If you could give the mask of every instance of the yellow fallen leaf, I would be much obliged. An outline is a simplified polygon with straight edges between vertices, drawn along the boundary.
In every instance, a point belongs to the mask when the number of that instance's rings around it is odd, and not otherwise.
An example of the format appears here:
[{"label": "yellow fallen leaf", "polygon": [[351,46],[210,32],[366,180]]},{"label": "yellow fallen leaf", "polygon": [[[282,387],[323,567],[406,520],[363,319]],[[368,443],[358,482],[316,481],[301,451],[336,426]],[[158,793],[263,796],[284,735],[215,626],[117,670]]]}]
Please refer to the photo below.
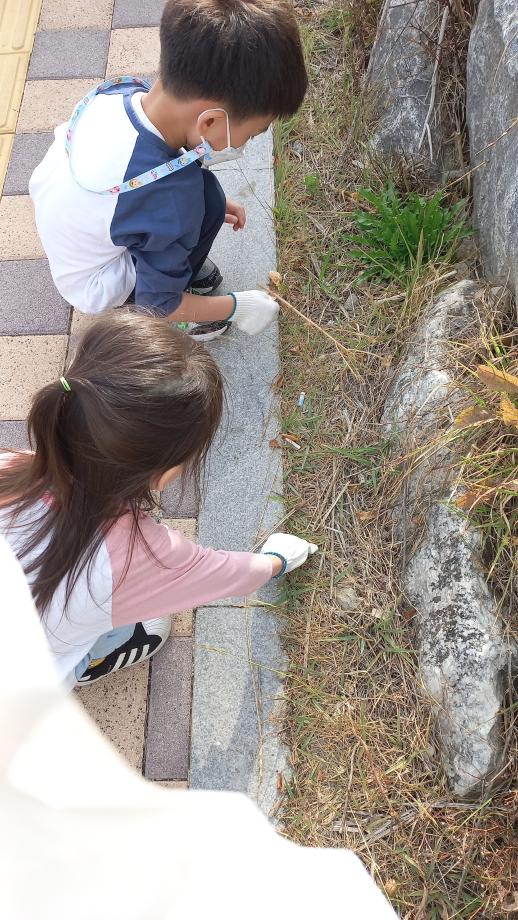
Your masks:
[{"label": "yellow fallen leaf", "polygon": [[477,406],[472,406],[461,411],[454,421],[454,427],[460,428],[490,420],[493,417],[489,411]]},{"label": "yellow fallen leaf", "polygon": [[282,277],[280,273],[276,271],[269,271],[269,278],[270,282],[274,287],[278,287],[282,281]]},{"label": "yellow fallen leaf", "polygon": [[518,377],[508,373],[486,365],[479,365],[476,372],[479,379],[490,389],[498,392],[511,393],[518,393]]},{"label": "yellow fallen leaf", "polygon": [[504,423],[518,428],[518,411],[507,396],[502,396],[501,400],[499,416]]},{"label": "yellow fallen leaf", "polygon": [[455,503],[461,510],[472,511],[479,503],[489,501],[494,498],[498,491],[498,488],[494,487],[483,490],[473,490],[467,491],[455,498]]}]

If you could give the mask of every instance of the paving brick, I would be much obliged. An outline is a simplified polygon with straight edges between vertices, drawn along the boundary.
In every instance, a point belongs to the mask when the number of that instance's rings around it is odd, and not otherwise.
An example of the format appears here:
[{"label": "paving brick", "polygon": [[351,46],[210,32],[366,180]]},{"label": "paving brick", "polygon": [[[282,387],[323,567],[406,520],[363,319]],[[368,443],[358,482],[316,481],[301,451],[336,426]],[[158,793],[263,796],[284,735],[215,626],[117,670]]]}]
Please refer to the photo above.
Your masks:
[{"label": "paving brick", "polygon": [[2,247],[0,251],[0,261],[5,261],[23,259],[41,259],[45,256],[36,228],[33,205],[29,196],[4,196],[0,202],[0,237],[2,241]]},{"label": "paving brick", "polygon": [[60,335],[36,336],[0,337],[0,419],[11,420],[25,419],[30,407],[31,397],[37,390],[62,376],[67,342],[67,337]]},{"label": "paving brick", "polygon": [[5,186],[5,180],[14,139],[14,135],[10,134],[0,135],[0,197]]},{"label": "paving brick", "polygon": [[185,781],[154,781],[159,785],[167,788],[178,789],[188,789],[188,783],[185,779]]},{"label": "paving brick", "polygon": [[98,73],[104,73],[108,54],[109,30],[67,30],[39,32],[36,36],[28,74],[29,79],[56,79],[88,77],[92,78]]},{"label": "paving brick", "polygon": [[199,510],[199,503],[193,481],[187,478],[183,483],[178,480],[170,484],[161,494],[161,506],[163,510],[168,516],[172,516],[176,518],[196,518]]},{"label": "paving brick", "polygon": [[0,335],[36,334],[68,334],[71,307],[60,297],[53,283],[47,260],[0,262]]},{"label": "paving brick", "polygon": [[119,76],[126,74],[130,74],[138,76],[147,76],[156,72],[158,68],[160,49],[158,28],[136,28],[134,29],[117,29],[112,31],[108,58],[107,71],[108,77]]},{"label": "paving brick", "polygon": [[43,0],[38,29],[42,31],[50,30],[87,29],[110,29],[114,4],[114,0],[91,0],[87,3],[83,0]]},{"label": "paving brick", "polygon": [[0,421],[0,449],[11,449],[24,450],[29,448],[29,442],[26,424],[24,421]]},{"label": "paving brick", "polygon": [[15,137],[4,187],[4,194],[11,195],[27,195],[29,179],[34,169],[42,160],[54,139],[54,135],[50,132],[40,134],[20,134]]},{"label": "paving brick", "polygon": [[17,54],[0,55],[0,134],[13,133],[16,129],[21,102],[24,90],[25,79],[30,56],[27,52]]},{"label": "paving brick", "polygon": [[151,779],[174,780],[186,780],[188,774],[192,671],[192,639],[171,637],[161,651],[152,659],[144,776]]},{"label": "paving brick", "polygon": [[53,131],[58,124],[68,121],[78,101],[95,85],[103,81],[103,73],[87,80],[38,80],[28,81],[25,87],[17,129],[17,133],[46,132]]},{"label": "paving brick", "polygon": [[201,608],[197,613],[195,636],[195,656],[190,777],[189,788],[234,790],[248,793],[267,814],[275,803],[278,773],[287,771],[286,752],[279,739],[284,707],[282,698],[283,680],[286,664],[279,637],[279,628],[274,614],[259,608]]},{"label": "paving brick", "polygon": [[1,0],[0,5],[0,54],[15,52],[30,52],[32,47],[34,34],[37,24],[41,4],[41,0]]},{"label": "paving brick", "polygon": [[145,736],[149,672],[149,662],[116,672],[88,688],[75,691],[75,696],[85,708],[92,719],[130,765],[140,772],[142,771]]},{"label": "paving brick", "polygon": [[162,12],[165,4],[165,0],[115,0],[112,27],[117,28],[159,25]]}]

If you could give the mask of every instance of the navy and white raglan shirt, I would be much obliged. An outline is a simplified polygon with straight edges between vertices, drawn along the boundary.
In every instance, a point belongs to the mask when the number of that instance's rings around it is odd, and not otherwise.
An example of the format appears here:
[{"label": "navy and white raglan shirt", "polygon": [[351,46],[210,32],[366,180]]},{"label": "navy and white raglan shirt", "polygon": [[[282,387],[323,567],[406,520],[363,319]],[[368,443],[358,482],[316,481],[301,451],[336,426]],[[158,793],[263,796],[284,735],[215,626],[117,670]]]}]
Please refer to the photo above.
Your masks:
[{"label": "navy and white raglan shirt", "polygon": [[111,88],[97,95],[85,110],[75,127],[71,153],[72,173],[65,149],[66,123],[56,127],[54,141],[42,162],[32,174],[29,189],[35,208],[37,228],[48,259],[54,283],[64,299],[77,309],[89,313],[96,313],[124,304],[135,288],[135,303],[151,308],[157,315],[167,315],[177,308],[191,277],[190,254],[198,242],[205,213],[205,184],[208,180],[218,186],[224,203],[223,193],[214,175],[202,169],[198,161],[152,183],[119,195],[96,194],[119,184],[180,155],[178,151],[172,150],[142,110],[142,85],[129,84]]}]

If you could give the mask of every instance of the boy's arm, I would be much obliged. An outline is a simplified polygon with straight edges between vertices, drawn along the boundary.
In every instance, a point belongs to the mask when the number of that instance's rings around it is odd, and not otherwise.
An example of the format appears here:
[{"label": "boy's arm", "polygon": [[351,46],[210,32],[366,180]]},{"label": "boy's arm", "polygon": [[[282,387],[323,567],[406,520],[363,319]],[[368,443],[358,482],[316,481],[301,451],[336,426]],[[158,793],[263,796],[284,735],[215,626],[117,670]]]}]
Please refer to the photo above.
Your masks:
[{"label": "boy's arm", "polygon": [[217,296],[202,296],[184,292],[179,305],[167,318],[169,321],[180,322],[193,322],[202,323],[218,321],[228,319],[234,311],[234,299],[231,295]]}]

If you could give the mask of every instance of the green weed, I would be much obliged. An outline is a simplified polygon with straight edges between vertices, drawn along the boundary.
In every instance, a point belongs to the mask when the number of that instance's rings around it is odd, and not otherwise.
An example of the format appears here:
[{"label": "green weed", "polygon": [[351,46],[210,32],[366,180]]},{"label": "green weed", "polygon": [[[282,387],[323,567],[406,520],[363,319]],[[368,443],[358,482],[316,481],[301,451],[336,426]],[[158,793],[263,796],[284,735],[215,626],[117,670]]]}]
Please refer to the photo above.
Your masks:
[{"label": "green weed", "polygon": [[358,280],[360,284],[370,279],[394,280],[404,284],[413,281],[422,274],[424,268],[431,262],[450,262],[461,239],[471,235],[472,230],[466,226],[463,217],[465,202],[461,201],[449,207],[444,204],[445,191],[440,188],[431,198],[412,193],[403,198],[393,183],[389,181],[379,193],[368,189],[361,189],[359,195],[370,207],[356,210],[350,214],[356,226],[356,232],[342,236],[344,241],[352,244],[353,248],[348,253],[349,258],[361,262],[365,267]]}]

